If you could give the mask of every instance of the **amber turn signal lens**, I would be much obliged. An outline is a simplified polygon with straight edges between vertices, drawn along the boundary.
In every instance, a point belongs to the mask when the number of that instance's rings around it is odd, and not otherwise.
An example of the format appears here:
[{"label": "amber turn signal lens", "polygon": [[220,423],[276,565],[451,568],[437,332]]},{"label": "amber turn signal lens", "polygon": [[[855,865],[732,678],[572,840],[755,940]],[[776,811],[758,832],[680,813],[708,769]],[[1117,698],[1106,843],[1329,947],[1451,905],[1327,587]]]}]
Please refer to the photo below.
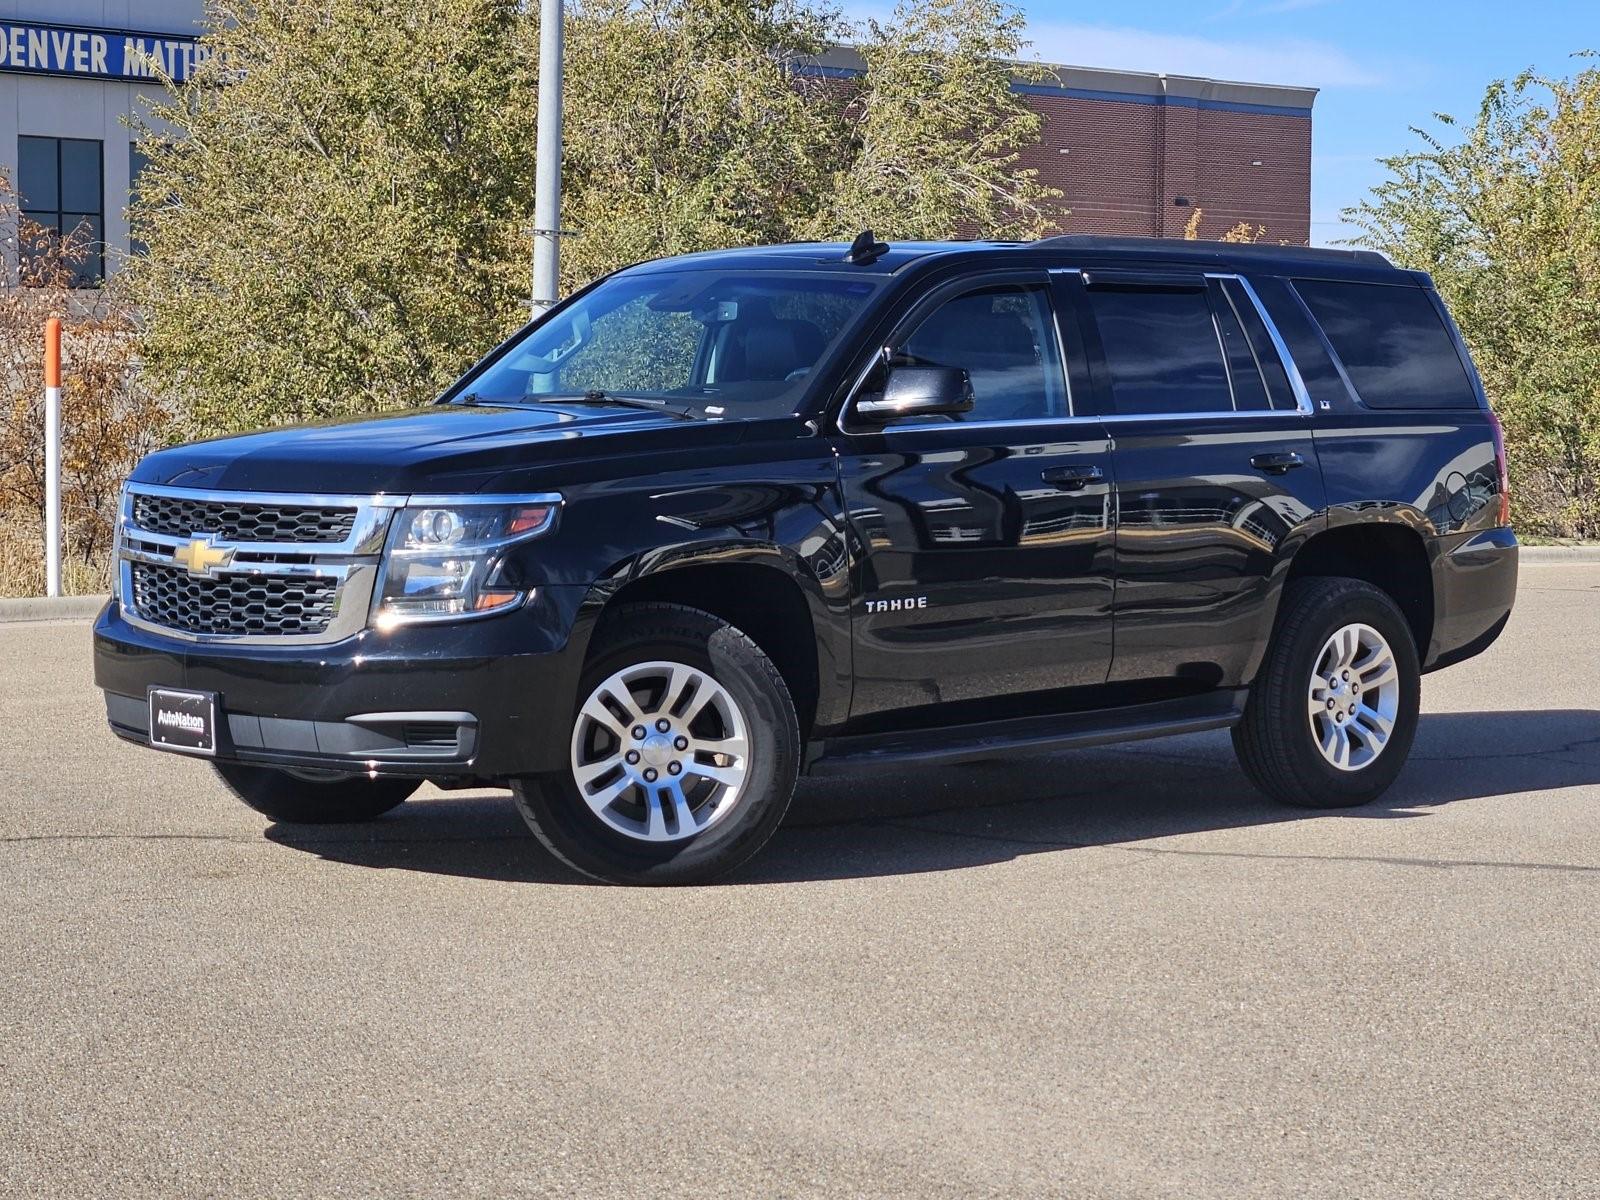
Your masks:
[{"label": "amber turn signal lens", "polygon": [[518,509],[511,517],[505,532],[507,536],[513,536],[537,530],[547,522],[551,512],[550,506],[533,506]]},{"label": "amber turn signal lens", "polygon": [[495,608],[512,603],[519,597],[520,593],[516,591],[502,590],[481,591],[475,598],[474,609],[479,611]]}]

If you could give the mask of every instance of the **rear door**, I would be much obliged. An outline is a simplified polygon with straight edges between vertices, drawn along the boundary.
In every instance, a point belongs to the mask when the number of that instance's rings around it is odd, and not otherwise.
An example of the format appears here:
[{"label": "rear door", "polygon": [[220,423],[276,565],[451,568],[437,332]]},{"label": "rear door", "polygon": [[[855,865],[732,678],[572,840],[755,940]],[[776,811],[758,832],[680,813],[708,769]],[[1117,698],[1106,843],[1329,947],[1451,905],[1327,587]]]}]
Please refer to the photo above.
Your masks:
[{"label": "rear door", "polygon": [[1252,677],[1271,625],[1274,572],[1291,543],[1320,527],[1324,505],[1323,482],[1312,434],[1310,401],[1251,286],[1239,276],[1175,272],[1093,270],[1059,277],[1081,312],[1097,406],[1114,441],[1116,514],[1113,682],[1145,681],[1174,689],[1239,685]]},{"label": "rear door", "polygon": [[[934,289],[910,309],[857,393],[879,390],[896,364],[959,366],[971,375],[975,409],[963,415],[866,426],[845,414],[836,444],[856,555],[854,615],[856,688],[852,716],[924,707],[930,723],[1002,716],[986,702],[999,696],[1024,707],[1054,690],[1103,684],[1111,660],[1111,459],[1108,439],[1098,419],[1074,419],[1072,392],[1090,388],[1076,323],[1069,321],[1065,348],[1047,272],[1010,270],[969,276]],[[980,701],[978,710],[950,706]]]}]

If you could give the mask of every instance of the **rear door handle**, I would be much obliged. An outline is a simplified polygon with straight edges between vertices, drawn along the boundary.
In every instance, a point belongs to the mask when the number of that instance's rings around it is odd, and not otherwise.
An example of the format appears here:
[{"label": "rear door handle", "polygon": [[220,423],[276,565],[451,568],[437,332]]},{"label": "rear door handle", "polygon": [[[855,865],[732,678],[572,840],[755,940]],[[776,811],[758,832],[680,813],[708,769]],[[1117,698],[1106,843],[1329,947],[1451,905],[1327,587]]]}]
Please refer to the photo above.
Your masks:
[{"label": "rear door handle", "polygon": [[1073,491],[1080,490],[1092,483],[1101,481],[1104,477],[1102,468],[1092,465],[1069,465],[1046,468],[1041,473],[1042,480],[1064,491]]},{"label": "rear door handle", "polygon": [[1292,452],[1277,452],[1256,454],[1250,460],[1252,466],[1268,474],[1286,474],[1289,470],[1307,465],[1305,458],[1298,453]]}]

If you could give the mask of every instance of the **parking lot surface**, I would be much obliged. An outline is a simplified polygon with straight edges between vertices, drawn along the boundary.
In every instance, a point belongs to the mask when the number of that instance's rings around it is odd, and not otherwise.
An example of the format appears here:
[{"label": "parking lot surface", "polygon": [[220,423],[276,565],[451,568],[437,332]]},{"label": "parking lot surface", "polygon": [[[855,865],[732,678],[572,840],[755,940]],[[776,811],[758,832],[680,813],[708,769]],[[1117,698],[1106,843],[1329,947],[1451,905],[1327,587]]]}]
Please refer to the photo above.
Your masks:
[{"label": "parking lot surface", "polygon": [[1600,1195],[1600,565],[1527,564],[1512,626],[1488,655],[1427,678],[1416,754],[1391,795],[1370,808],[1323,816],[1274,807],[1243,782],[1225,734],[804,787],[786,827],[756,861],[720,887],[628,891],[577,882],[541,856],[504,793],[425,794],[369,827],[273,827],[226,796],[204,763],[125,746],[105,731],[83,622],[0,624],[0,1196],[553,1196],[1574,1197]]}]

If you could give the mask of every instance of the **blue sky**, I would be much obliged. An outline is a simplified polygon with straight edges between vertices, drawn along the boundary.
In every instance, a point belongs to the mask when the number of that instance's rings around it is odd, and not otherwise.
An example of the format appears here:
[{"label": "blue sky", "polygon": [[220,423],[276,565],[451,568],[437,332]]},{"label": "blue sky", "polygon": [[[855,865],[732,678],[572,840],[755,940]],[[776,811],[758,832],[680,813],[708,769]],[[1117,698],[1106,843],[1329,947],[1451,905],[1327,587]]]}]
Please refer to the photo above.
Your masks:
[{"label": "blue sky", "polygon": [[1312,238],[1325,244],[1351,234],[1339,221],[1340,209],[1358,200],[1383,174],[1374,159],[1416,146],[1411,125],[1429,126],[1436,111],[1466,119],[1474,114],[1488,81],[1534,67],[1545,73],[1566,75],[1578,69],[1570,54],[1585,47],[1600,50],[1600,4],[1593,0],[1554,0],[1423,2],[1416,0],[1146,0],[1136,3],[1092,5],[1062,0],[1018,0],[1028,17],[1033,54],[1045,61],[1320,87],[1314,111]]}]

